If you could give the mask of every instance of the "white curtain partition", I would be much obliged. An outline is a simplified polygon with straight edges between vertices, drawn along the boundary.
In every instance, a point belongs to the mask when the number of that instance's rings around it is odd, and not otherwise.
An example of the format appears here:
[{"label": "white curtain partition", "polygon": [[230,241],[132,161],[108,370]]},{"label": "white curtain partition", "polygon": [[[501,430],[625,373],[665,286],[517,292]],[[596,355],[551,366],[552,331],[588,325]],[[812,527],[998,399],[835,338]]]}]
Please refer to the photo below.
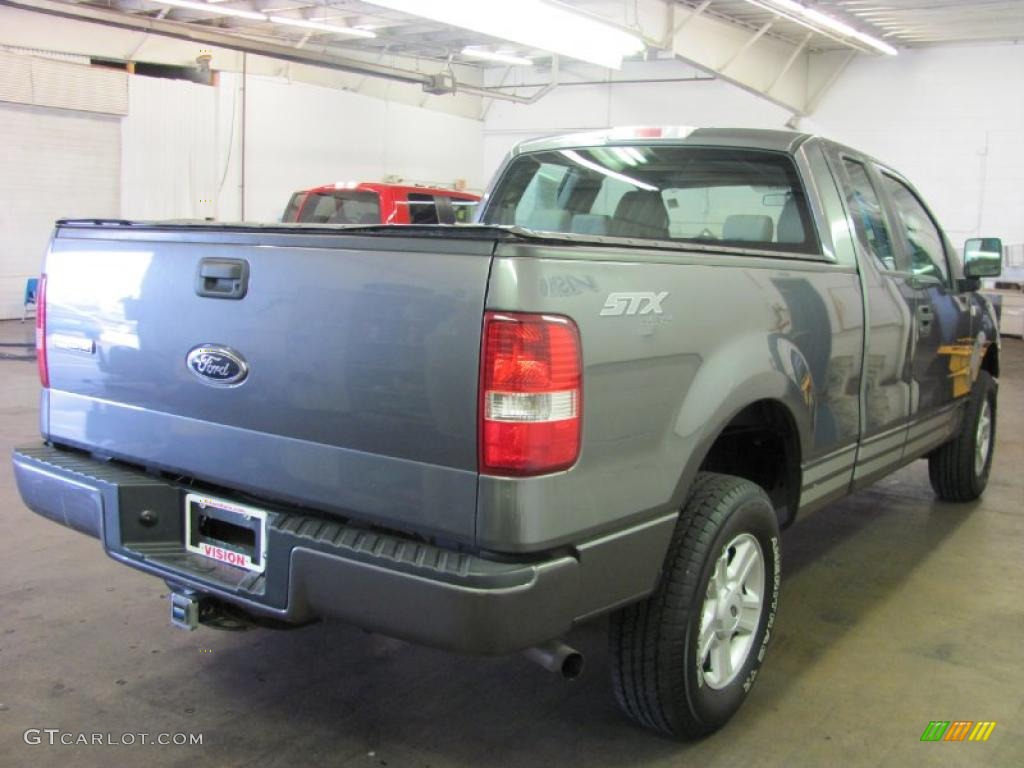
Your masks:
[{"label": "white curtain partition", "polygon": [[122,120],[121,217],[130,219],[206,218],[216,216],[215,200],[218,182],[216,148],[216,88],[183,81],[134,76],[129,78],[129,114]]}]

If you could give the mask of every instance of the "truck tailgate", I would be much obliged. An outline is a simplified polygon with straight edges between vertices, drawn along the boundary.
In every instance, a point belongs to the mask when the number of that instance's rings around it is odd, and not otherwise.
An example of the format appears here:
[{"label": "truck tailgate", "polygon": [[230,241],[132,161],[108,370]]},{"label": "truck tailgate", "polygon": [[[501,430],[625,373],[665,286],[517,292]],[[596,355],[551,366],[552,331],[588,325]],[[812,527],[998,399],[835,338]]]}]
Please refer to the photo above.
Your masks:
[{"label": "truck tailgate", "polygon": [[[220,227],[97,227],[64,225],[58,229],[47,258],[47,346],[51,387],[44,396],[43,427],[51,440],[268,498],[317,508],[367,522],[470,541],[475,534],[477,390],[481,321],[493,242],[483,237],[387,236]],[[247,364],[247,376],[234,386],[216,386],[185,363],[190,352],[200,346],[229,349]],[[205,260],[233,260],[248,272],[244,298],[200,296],[198,271]]]}]

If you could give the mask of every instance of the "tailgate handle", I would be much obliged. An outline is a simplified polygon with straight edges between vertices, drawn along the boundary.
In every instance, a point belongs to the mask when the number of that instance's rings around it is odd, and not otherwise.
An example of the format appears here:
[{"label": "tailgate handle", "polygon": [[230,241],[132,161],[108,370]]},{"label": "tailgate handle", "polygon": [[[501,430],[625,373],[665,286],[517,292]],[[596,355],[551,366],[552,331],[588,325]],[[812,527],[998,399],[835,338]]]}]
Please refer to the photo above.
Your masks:
[{"label": "tailgate handle", "polygon": [[247,261],[239,259],[204,258],[200,261],[196,283],[196,293],[200,296],[216,298],[240,299],[246,296],[249,273],[249,266]]}]

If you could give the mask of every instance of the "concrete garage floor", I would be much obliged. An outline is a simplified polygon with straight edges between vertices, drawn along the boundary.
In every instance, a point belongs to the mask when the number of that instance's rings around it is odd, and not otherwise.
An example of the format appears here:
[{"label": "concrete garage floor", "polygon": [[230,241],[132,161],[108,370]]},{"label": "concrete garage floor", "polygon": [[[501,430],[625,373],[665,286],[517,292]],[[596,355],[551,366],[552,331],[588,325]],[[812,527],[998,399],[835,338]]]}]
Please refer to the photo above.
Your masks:
[{"label": "concrete garage floor", "polygon": [[[0,516],[0,766],[186,765],[247,766],[662,766],[949,765],[1016,766],[1024,764],[1024,517],[1020,509],[1024,495],[1024,342],[1005,340],[996,465],[985,501],[968,507],[936,503],[922,462],[796,525],[783,538],[784,579],[775,640],[756,688],[731,726],[698,744],[680,745],[632,727],[619,716],[609,687],[603,622],[576,631],[569,640],[588,654],[585,677],[568,684],[519,658],[462,658],[375,637],[341,624],[319,625],[289,632],[183,632],[169,627],[164,584],[103,557],[97,542],[32,515],[19,502],[6,457],[11,447],[35,441],[37,385],[34,363],[0,361]],[[57,746],[24,744],[27,728],[93,733],[202,733],[202,746]],[[988,743],[920,743],[920,737],[930,719],[997,721]],[[31,336],[30,324],[0,323],[0,340]]]}]

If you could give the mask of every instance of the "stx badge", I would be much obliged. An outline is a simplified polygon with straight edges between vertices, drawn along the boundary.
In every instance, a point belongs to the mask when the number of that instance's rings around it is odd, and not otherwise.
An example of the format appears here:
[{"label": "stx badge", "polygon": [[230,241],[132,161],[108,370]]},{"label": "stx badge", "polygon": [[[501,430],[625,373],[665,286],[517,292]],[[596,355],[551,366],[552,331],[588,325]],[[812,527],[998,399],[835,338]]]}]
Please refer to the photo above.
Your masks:
[{"label": "stx badge", "polygon": [[664,314],[660,303],[668,297],[668,292],[614,292],[609,294],[599,316],[631,316],[635,315]]}]

